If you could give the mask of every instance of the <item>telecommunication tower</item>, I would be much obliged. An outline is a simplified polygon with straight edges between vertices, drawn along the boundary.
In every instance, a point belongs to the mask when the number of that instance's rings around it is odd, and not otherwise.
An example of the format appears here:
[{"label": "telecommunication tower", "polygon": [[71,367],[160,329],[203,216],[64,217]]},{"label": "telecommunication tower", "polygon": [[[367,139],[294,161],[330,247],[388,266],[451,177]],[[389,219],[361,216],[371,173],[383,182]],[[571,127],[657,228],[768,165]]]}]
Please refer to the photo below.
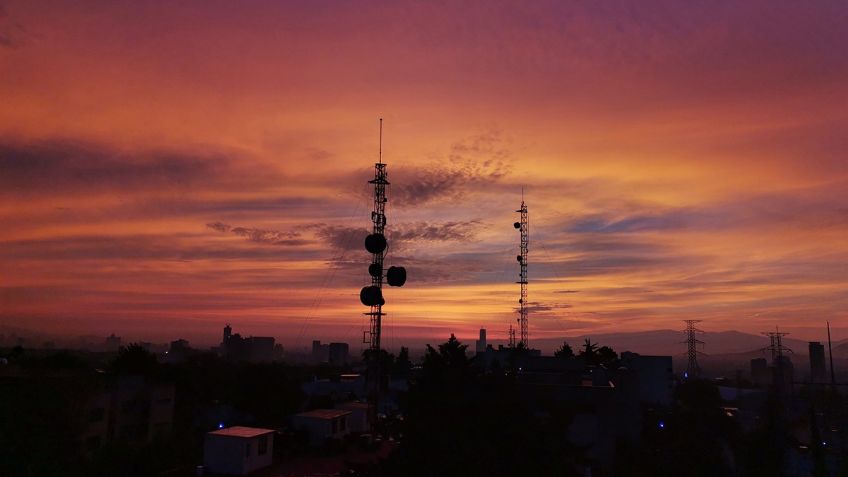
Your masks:
[{"label": "telecommunication tower", "polygon": [[384,271],[384,262],[388,247],[388,242],[385,235],[386,218],[385,211],[387,201],[386,188],[388,184],[386,164],[382,163],[382,117],[380,123],[379,148],[379,159],[374,168],[374,178],[367,183],[374,185],[373,209],[371,214],[372,232],[365,239],[365,248],[373,256],[368,269],[372,284],[363,287],[360,293],[360,299],[363,305],[370,307],[370,311],[365,313],[369,318],[369,329],[363,333],[363,342],[369,345],[368,381],[371,404],[370,410],[372,425],[376,424],[377,407],[381,384],[380,356],[381,346],[381,333],[382,317],[386,314],[381,310],[385,303],[382,291],[384,281],[391,286],[403,286],[406,281],[406,271],[404,267],[390,267]]},{"label": "telecommunication tower", "polygon": [[528,311],[527,302],[527,295],[528,277],[527,273],[528,259],[529,231],[528,210],[523,198],[523,190],[522,192],[522,200],[520,208],[516,212],[520,213],[520,222],[515,222],[513,227],[520,231],[520,253],[517,257],[520,267],[519,283],[520,287],[519,310],[519,318],[518,318],[520,338],[518,344],[523,345],[524,349],[529,349]]},{"label": "telecommunication tower", "polygon": [[683,320],[686,325],[684,332],[686,335],[687,353],[688,360],[686,377],[700,377],[700,367],[697,360],[699,352],[697,348],[700,345],[704,345],[703,341],[697,339],[696,334],[699,333],[703,333],[703,330],[698,329],[695,325],[702,320]]}]

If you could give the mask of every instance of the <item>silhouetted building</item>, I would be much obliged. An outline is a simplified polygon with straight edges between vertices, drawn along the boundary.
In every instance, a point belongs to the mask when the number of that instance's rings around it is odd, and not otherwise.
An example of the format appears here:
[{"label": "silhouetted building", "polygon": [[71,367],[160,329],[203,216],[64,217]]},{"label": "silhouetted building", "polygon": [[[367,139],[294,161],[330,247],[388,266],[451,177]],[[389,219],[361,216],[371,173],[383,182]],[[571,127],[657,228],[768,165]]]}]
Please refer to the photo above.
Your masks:
[{"label": "silhouetted building", "polygon": [[228,323],[224,328],[223,332],[223,336],[222,345],[226,345],[232,335],[232,329],[231,327]]},{"label": "silhouetted building", "polygon": [[767,360],[764,358],[755,358],[750,361],[751,369],[751,380],[756,386],[765,387],[771,385],[772,379]]},{"label": "silhouetted building", "polygon": [[330,365],[340,367],[348,365],[349,353],[349,345],[346,343],[330,343],[328,347],[328,361]]},{"label": "silhouetted building", "polygon": [[187,356],[191,354],[193,350],[191,349],[187,340],[183,339],[178,339],[170,343],[169,349],[165,352],[164,362],[169,363],[178,363],[183,361]]},{"label": "silhouetted building", "polygon": [[351,411],[340,409],[317,409],[292,416],[292,425],[295,429],[306,432],[311,445],[316,446],[321,446],[332,440],[340,440],[349,434],[351,430],[348,421]]},{"label": "silhouetted building", "polygon": [[112,333],[110,336],[106,337],[104,345],[107,350],[116,350],[120,347],[122,342],[121,338]]},{"label": "silhouetted building", "polygon": [[792,394],[791,393],[793,389],[794,375],[794,367],[789,356],[782,355],[777,357],[777,360],[771,368],[773,376],[773,380],[772,382],[774,386],[780,386],[782,391]]},{"label": "silhouetted building", "polygon": [[813,383],[825,383],[827,380],[827,374],[825,362],[825,353],[823,344],[819,342],[809,342],[810,375],[810,381]]},{"label": "silhouetted building", "polygon": [[486,329],[482,327],[479,331],[479,339],[475,343],[475,350],[477,355],[482,354],[486,352],[487,346],[487,342]]},{"label": "silhouetted building", "polygon": [[221,347],[222,354],[228,358],[234,360],[256,362],[269,362],[274,360],[276,356],[281,355],[282,349],[275,347],[275,338],[271,337],[254,337],[242,338],[240,334],[232,334],[231,328],[228,324],[224,329],[224,340]]},{"label": "silhouetted building", "polygon": [[351,413],[348,419],[348,425],[351,433],[365,433],[370,432],[370,423],[368,418],[370,406],[366,403],[358,402],[347,402],[336,405],[336,409],[350,411]]},{"label": "silhouetted building", "polygon": [[329,345],[325,344],[321,344],[321,340],[313,340],[312,345],[312,351],[311,356],[313,364],[318,364],[325,363],[329,361]]},{"label": "silhouetted building", "polygon": [[85,409],[87,423],[83,435],[83,441],[88,451],[94,451],[109,442],[116,440],[133,444],[143,444],[152,441],[155,437],[169,434],[172,430],[174,410],[175,387],[170,384],[152,383],[141,377],[121,378],[111,389],[96,395],[90,399]]},{"label": "silhouetted building", "polygon": [[203,459],[204,466],[210,473],[228,475],[246,475],[253,472],[271,465],[273,460],[273,442],[274,430],[257,428],[235,426],[210,432],[205,435]]},{"label": "silhouetted building", "polygon": [[630,352],[623,352],[621,358],[622,365],[636,374],[639,398],[641,402],[648,404],[668,405],[671,403],[674,381],[671,356],[644,356]]}]

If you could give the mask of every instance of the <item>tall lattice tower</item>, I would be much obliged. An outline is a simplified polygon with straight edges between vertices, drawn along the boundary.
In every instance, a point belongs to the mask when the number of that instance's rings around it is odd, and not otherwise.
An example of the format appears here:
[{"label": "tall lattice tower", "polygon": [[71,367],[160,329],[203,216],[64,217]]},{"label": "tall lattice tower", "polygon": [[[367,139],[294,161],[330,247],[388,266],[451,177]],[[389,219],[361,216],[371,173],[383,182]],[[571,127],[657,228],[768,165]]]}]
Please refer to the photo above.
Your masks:
[{"label": "tall lattice tower", "polygon": [[388,248],[388,242],[385,236],[386,217],[385,210],[387,201],[386,188],[388,184],[386,165],[382,161],[382,119],[380,119],[380,133],[379,160],[374,167],[374,178],[367,183],[374,185],[373,209],[371,214],[372,232],[365,239],[365,248],[373,256],[368,269],[372,284],[363,287],[360,293],[360,299],[363,305],[370,307],[370,311],[365,313],[369,318],[369,329],[363,333],[363,342],[369,344],[368,369],[369,397],[372,403],[370,410],[372,424],[376,423],[376,412],[381,386],[382,374],[380,369],[381,333],[382,318],[385,313],[381,310],[385,303],[382,291],[384,281],[391,286],[403,286],[406,280],[406,271],[404,267],[390,267],[384,271],[384,262]]},{"label": "tall lattice tower", "polygon": [[772,361],[774,368],[774,373],[772,384],[774,390],[779,394],[792,391],[791,374],[787,375],[786,368],[788,358],[784,360],[784,352],[792,353],[791,349],[783,345],[783,339],[788,333],[782,332],[776,327],[775,332],[767,332],[762,333],[770,338],[770,345],[763,349],[771,352]]},{"label": "tall lattice tower", "polygon": [[763,334],[770,338],[770,345],[763,350],[771,351],[772,362],[774,366],[779,368],[783,366],[782,358],[784,352],[792,352],[791,349],[783,345],[782,337],[790,334],[786,332],[780,332],[777,327],[775,332],[764,332]]},{"label": "tall lattice tower", "polygon": [[382,308],[385,304],[382,292],[384,279],[391,286],[403,286],[406,280],[406,271],[404,267],[391,267],[384,271],[384,260],[389,245],[385,235],[386,218],[385,209],[387,201],[386,188],[388,184],[386,164],[382,163],[382,119],[380,119],[379,160],[374,167],[374,178],[367,183],[374,185],[373,209],[371,214],[372,226],[372,233],[365,238],[365,248],[373,256],[368,270],[371,277],[371,285],[363,287],[360,293],[361,302],[365,305],[370,307],[370,311],[365,313],[370,317],[370,323],[369,330],[364,333],[363,341],[368,344],[371,351],[378,352],[381,348],[381,324],[383,313]]},{"label": "tall lattice tower", "polygon": [[523,198],[523,191],[521,206],[516,212],[520,213],[520,222],[515,222],[514,227],[520,231],[520,253],[517,257],[520,267],[519,283],[520,287],[519,310],[519,317],[517,320],[519,324],[519,339],[518,344],[523,346],[525,349],[529,349],[528,310],[527,294],[528,278],[527,272],[528,260],[529,232],[528,210]]},{"label": "tall lattice tower", "polygon": [[698,345],[704,346],[704,342],[696,338],[697,333],[702,333],[704,332],[696,327],[696,324],[702,320],[683,320],[686,325],[684,332],[686,335],[687,353],[688,361],[687,366],[686,377],[692,378],[700,376],[700,372],[701,370],[697,358],[699,353],[698,349]]}]

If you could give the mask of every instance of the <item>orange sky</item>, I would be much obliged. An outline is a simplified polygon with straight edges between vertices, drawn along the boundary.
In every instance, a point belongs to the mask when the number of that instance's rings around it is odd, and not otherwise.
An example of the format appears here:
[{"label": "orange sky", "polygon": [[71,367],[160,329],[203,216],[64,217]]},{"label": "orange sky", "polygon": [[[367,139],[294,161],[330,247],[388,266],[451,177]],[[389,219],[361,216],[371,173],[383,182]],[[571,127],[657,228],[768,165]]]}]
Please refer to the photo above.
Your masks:
[{"label": "orange sky", "polygon": [[503,339],[517,300],[517,234],[512,225],[524,186],[531,219],[530,274],[531,338],[680,327],[681,319],[703,319],[702,329],[758,332],[777,326],[805,338],[826,319],[848,329],[848,27],[845,2],[498,2],[142,2],[0,2],[0,323],[66,335],[118,333],[128,339],[215,341],[225,321],[245,335],[273,335],[289,346],[305,346],[311,339],[359,341],[366,321],[356,293],[367,281],[368,255],[360,245],[371,214],[367,181],[377,154],[377,117],[385,117],[384,156],[389,168],[390,262],[409,268],[408,286],[387,291],[387,345],[442,341],[451,331],[468,340],[484,325],[493,339]]}]

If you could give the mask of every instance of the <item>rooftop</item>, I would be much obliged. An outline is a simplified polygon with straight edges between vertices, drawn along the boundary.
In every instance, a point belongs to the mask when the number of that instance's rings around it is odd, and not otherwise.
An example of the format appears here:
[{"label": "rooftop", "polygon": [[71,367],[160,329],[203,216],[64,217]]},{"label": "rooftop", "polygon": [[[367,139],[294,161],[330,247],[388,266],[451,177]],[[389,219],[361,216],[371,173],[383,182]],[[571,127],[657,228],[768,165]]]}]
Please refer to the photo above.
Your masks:
[{"label": "rooftop", "polygon": [[348,402],[337,405],[339,409],[369,409],[370,407],[369,403],[355,402]]},{"label": "rooftop", "polygon": [[259,428],[236,426],[231,427],[214,431],[207,433],[212,435],[236,437],[247,438],[251,438],[275,432],[274,430]]},{"label": "rooftop", "polygon": [[309,411],[297,414],[296,417],[306,417],[322,419],[332,419],[346,415],[351,414],[351,411],[347,410],[335,409],[318,409]]}]

